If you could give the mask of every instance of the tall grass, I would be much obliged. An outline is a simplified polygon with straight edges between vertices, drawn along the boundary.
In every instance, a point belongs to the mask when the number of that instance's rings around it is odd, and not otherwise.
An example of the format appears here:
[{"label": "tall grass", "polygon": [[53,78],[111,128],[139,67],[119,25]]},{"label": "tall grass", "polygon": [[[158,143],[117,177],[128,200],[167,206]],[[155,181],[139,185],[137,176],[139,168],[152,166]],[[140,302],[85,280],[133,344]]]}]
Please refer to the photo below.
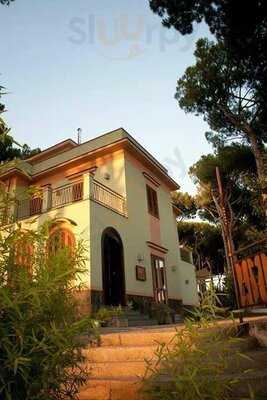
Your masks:
[{"label": "tall grass", "polygon": [[[191,312],[191,317],[187,319],[183,328],[178,331],[169,344],[159,344],[153,360],[147,360],[147,369],[144,384],[145,391],[149,394],[151,399],[172,400],[225,400],[233,398],[233,393],[238,381],[232,375],[226,373],[229,367],[238,366],[240,359],[245,356],[240,353],[239,348],[241,339],[237,337],[237,328],[233,321],[228,327],[222,327],[217,318],[216,295],[212,291],[204,297],[200,306]],[[253,398],[252,395],[248,394],[248,398]]]},{"label": "tall grass", "polygon": [[[87,378],[87,372],[83,365],[83,358],[78,336],[88,330],[93,324],[89,316],[84,318],[77,313],[77,305],[74,294],[79,287],[79,276],[85,272],[85,249],[82,243],[78,243],[71,251],[67,248],[60,249],[52,254],[47,250],[47,244],[49,229],[48,225],[41,226],[37,231],[23,230],[20,224],[6,224],[8,218],[4,217],[0,226],[0,400],[49,400],[76,399],[80,387]],[[7,210],[9,205],[2,204],[2,210]],[[3,195],[2,202],[6,199]]]}]

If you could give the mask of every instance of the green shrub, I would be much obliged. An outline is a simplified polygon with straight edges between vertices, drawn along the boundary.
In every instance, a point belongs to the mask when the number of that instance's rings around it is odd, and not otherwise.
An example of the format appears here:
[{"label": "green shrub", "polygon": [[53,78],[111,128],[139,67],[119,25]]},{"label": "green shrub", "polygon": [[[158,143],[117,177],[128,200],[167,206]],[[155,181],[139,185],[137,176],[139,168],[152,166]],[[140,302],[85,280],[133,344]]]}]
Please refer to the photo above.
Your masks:
[{"label": "green shrub", "polygon": [[139,311],[141,312],[144,306],[144,302],[143,298],[132,298],[128,304],[129,309],[131,309],[135,311]]},{"label": "green shrub", "polygon": [[161,324],[165,324],[172,323],[174,319],[174,315],[175,313],[167,304],[163,303],[152,303],[151,306],[151,317],[157,320],[158,324],[163,325]]},{"label": "green shrub", "polygon": [[99,323],[103,326],[104,326],[108,325],[109,321],[111,321],[114,317],[118,317],[123,315],[123,311],[121,307],[101,307],[94,315],[95,320],[100,322]]},{"label": "green shrub", "polygon": [[[75,292],[80,289],[79,278],[85,271],[84,246],[79,242],[71,252],[68,248],[60,249],[54,254],[50,254],[47,248],[48,226],[43,226],[36,232],[22,230],[20,225],[0,226],[0,400],[45,400],[76,399],[80,385],[84,383],[87,377],[87,370],[82,366],[83,358],[78,338],[88,330],[93,330],[94,325],[89,317],[81,318],[78,313]],[[27,250],[30,245],[35,250],[30,254]]]},{"label": "green shrub", "polygon": [[142,314],[151,314],[151,300],[141,296],[138,297],[134,296],[129,296],[130,300],[129,300],[127,305],[129,309],[140,312]]},{"label": "green shrub", "polygon": [[233,278],[231,274],[227,274],[224,279],[222,292],[221,294],[219,293],[218,295],[223,306],[228,308],[230,310],[237,308],[235,290],[234,285]]}]

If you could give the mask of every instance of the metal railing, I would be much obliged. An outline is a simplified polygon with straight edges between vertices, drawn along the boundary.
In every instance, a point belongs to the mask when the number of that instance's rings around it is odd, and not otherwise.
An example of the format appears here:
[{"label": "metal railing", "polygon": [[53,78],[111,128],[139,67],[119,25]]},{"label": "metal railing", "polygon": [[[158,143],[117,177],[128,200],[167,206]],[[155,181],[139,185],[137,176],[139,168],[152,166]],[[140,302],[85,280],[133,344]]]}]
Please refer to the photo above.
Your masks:
[{"label": "metal railing", "polygon": [[[49,205],[46,210],[63,206],[67,204],[82,200],[83,198],[83,180],[75,183],[68,185],[52,190],[49,194],[49,199],[46,199]],[[43,205],[44,201],[42,197],[34,197],[30,199],[21,200],[17,203],[17,207],[16,218],[18,220],[30,217],[36,215],[41,214],[43,210]]]},{"label": "metal railing", "polygon": [[[17,220],[27,218],[31,216],[40,214],[51,209],[55,209],[74,202],[82,200],[84,199],[83,181],[79,181],[74,183],[59,187],[49,192],[49,199],[44,200],[42,197],[36,197],[19,201],[17,207]],[[127,216],[127,210],[126,199],[122,196],[99,182],[93,180],[92,187],[92,192],[89,197],[94,201],[124,216]],[[49,205],[44,212],[43,207],[44,203]]]},{"label": "metal railing", "polygon": [[27,199],[19,201],[17,207],[17,219],[21,219],[36,215],[41,213],[42,211],[42,207],[43,199],[40,197],[34,197],[36,198]]},{"label": "metal railing", "polygon": [[83,198],[83,182],[81,181],[76,183],[64,186],[53,190],[52,193],[52,208],[56,208],[64,205],[70,203],[84,199]]},{"label": "metal railing", "polygon": [[91,199],[100,204],[124,216],[128,215],[127,214],[126,199],[122,196],[99,182],[95,181],[94,181],[92,186],[93,188],[91,195]]}]

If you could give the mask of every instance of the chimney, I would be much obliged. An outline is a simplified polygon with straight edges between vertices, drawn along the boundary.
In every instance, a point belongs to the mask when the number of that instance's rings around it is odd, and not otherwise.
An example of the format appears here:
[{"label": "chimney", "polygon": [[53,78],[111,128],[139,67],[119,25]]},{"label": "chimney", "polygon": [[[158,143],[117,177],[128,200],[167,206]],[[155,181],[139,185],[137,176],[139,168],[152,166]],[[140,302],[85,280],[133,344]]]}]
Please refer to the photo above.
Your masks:
[{"label": "chimney", "polygon": [[80,145],[82,141],[82,136],[81,138],[82,134],[82,130],[83,129],[79,128],[77,130],[77,143]]}]

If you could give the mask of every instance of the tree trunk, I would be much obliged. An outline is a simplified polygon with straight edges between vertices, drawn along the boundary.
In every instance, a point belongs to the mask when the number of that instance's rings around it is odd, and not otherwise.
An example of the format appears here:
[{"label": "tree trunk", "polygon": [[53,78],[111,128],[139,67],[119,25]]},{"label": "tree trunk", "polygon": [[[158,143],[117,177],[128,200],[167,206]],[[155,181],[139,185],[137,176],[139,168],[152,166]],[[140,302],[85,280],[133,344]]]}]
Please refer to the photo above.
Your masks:
[{"label": "tree trunk", "polygon": [[264,153],[263,155],[262,147],[259,142],[257,136],[255,132],[251,127],[251,126],[248,122],[241,119],[237,115],[233,114],[229,108],[219,104],[218,106],[220,110],[224,113],[225,117],[235,126],[242,131],[250,139],[251,145],[252,150],[255,157],[257,172],[260,183],[261,190],[263,199],[263,205],[267,216],[267,205],[266,201],[267,193],[267,163],[266,158]]},{"label": "tree trunk", "polygon": [[221,226],[222,237],[223,239],[225,253],[226,263],[226,269],[224,271],[226,274],[231,273],[231,262],[229,256],[229,251],[226,238],[225,232],[223,226]]},{"label": "tree trunk", "polygon": [[266,217],[267,215],[267,175],[266,171],[267,169],[265,156],[262,151],[260,144],[258,142],[257,137],[254,131],[251,130],[249,134],[248,135],[251,142],[252,151],[253,151],[255,158],[257,170],[258,177],[259,179],[262,196],[262,206],[265,212]]},{"label": "tree trunk", "polygon": [[255,158],[258,176],[262,185],[266,179],[266,173],[265,168],[266,170],[264,155],[263,156],[261,147],[258,142],[256,134],[251,130],[248,136],[251,142],[252,151],[253,151]]},{"label": "tree trunk", "polygon": [[222,184],[221,180],[220,171],[218,167],[216,167],[216,174],[218,189],[218,197],[212,195],[217,211],[219,218],[221,226],[226,256],[228,271],[232,277],[235,289],[236,298],[236,302],[239,307],[239,292],[238,285],[236,279],[235,273],[234,256],[235,250],[233,238],[233,213],[229,199],[225,194]]}]

